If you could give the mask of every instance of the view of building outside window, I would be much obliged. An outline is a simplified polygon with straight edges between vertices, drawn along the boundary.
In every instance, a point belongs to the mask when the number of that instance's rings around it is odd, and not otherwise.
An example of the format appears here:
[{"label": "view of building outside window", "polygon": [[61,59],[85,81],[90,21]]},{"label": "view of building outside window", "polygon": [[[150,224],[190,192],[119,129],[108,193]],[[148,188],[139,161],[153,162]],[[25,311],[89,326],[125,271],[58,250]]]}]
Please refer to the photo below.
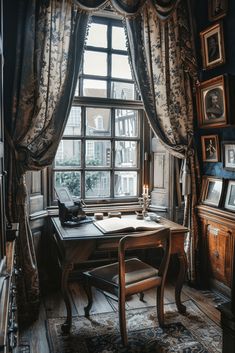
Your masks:
[{"label": "view of building outside window", "polygon": [[[139,159],[141,138],[140,133],[141,115],[140,102],[136,100],[136,93],[128,59],[124,30],[120,22],[108,19],[97,19],[90,26],[86,49],[84,52],[83,67],[76,90],[74,100],[63,136],[56,154],[53,170],[54,186],[66,186],[73,195],[87,199],[103,199],[133,197],[137,197],[140,169]],[[79,105],[79,97],[83,97],[83,104]],[[113,104],[113,100],[118,100],[118,104]],[[90,105],[90,96],[93,100]],[[133,102],[137,103],[135,108]],[[94,105],[94,97],[96,100]]]}]

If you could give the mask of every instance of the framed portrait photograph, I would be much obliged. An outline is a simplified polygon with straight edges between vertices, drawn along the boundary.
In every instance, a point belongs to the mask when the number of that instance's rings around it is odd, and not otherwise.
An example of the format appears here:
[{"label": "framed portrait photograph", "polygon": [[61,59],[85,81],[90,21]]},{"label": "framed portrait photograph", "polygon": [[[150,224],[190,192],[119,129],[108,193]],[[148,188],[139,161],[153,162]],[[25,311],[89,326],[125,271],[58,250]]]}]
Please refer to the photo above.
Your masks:
[{"label": "framed portrait photograph", "polygon": [[203,67],[205,69],[210,69],[223,64],[225,63],[225,52],[224,47],[223,28],[222,23],[217,23],[200,32],[201,44]]},{"label": "framed portrait photograph", "polygon": [[229,180],[228,183],[226,195],[225,201],[224,208],[233,211],[235,211],[235,180]]},{"label": "framed portrait photograph", "polygon": [[219,160],[219,142],[218,135],[208,135],[206,136],[201,136],[202,152],[202,160],[205,162],[218,162]]},{"label": "framed portrait photograph", "polygon": [[214,177],[211,177],[207,176],[209,177],[204,177],[204,180],[202,184],[202,195],[201,200],[204,204],[212,206],[219,207],[221,202],[222,193],[223,187],[223,179],[219,179]]},{"label": "framed portrait photograph", "polygon": [[212,79],[203,82],[198,85],[197,90],[197,99],[199,119],[199,127],[205,128],[218,127],[222,127],[228,124],[227,104],[228,94],[229,94],[225,76],[223,74]]},{"label": "framed portrait photograph", "polygon": [[208,0],[208,16],[210,21],[214,21],[226,16],[227,12],[227,8],[228,4],[227,0]]},{"label": "framed portrait photograph", "polygon": [[222,144],[223,163],[223,167],[228,170],[235,171],[235,141],[223,141]]}]

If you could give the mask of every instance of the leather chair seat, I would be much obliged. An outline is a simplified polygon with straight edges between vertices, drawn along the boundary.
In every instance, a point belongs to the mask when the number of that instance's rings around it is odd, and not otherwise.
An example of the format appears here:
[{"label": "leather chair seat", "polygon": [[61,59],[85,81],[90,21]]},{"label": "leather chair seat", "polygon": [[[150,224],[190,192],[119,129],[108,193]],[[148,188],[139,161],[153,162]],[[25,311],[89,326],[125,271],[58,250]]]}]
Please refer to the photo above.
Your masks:
[{"label": "leather chair seat", "polygon": [[[133,258],[125,261],[126,266],[125,281],[126,285],[130,285],[130,284],[145,280],[145,279],[156,278],[158,274],[158,270],[152,267],[147,264],[136,258]],[[113,284],[119,286],[118,263],[108,265],[104,266],[86,272],[87,275],[91,275],[95,278],[103,280]]]}]

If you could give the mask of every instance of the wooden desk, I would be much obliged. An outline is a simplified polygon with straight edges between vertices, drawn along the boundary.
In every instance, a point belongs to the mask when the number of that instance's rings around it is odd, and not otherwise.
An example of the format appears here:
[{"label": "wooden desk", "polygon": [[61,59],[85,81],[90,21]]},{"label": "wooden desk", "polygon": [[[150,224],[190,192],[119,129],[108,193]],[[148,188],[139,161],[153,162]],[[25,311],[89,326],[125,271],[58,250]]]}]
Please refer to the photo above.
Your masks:
[{"label": "wooden desk", "polygon": [[[95,250],[112,250],[117,249],[118,243],[120,239],[124,234],[111,234],[113,235],[104,234],[92,223],[86,223],[74,228],[68,228],[62,227],[59,218],[52,218],[52,222],[54,230],[53,236],[57,246],[58,252],[58,258],[60,262],[62,270],[61,288],[67,311],[67,317],[65,322],[62,326],[62,331],[66,333],[70,331],[72,320],[71,304],[68,289],[68,277],[75,264],[86,261]],[[182,226],[161,217],[161,225],[171,228],[172,235],[171,246],[171,254],[177,254],[179,260],[180,266],[175,288],[175,298],[177,307],[179,312],[184,313],[186,312],[186,307],[181,302],[180,296],[187,268],[187,259],[184,250],[184,239],[188,229]],[[134,216],[124,216],[127,217],[136,217]]]}]

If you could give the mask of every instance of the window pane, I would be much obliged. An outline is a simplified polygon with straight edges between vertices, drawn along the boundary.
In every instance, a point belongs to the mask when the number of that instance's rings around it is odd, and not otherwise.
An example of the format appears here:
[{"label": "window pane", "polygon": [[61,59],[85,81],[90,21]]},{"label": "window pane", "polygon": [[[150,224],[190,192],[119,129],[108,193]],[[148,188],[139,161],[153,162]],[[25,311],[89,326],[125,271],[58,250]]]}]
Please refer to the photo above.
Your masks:
[{"label": "window pane", "polygon": [[137,194],[137,172],[134,172],[125,171],[121,172],[115,172],[114,187],[114,195],[115,197],[132,196],[136,196]]},{"label": "window pane", "polygon": [[133,137],[137,137],[138,135],[138,111],[132,110],[123,110],[117,109],[115,112],[115,135],[118,136]]},{"label": "window pane", "polygon": [[57,187],[61,187],[61,186],[65,187],[69,187],[68,188],[72,195],[81,197],[80,187],[81,185],[81,176],[80,172],[55,172],[55,186]]},{"label": "window pane", "polygon": [[110,141],[92,140],[88,140],[90,141],[86,141],[86,156],[85,154],[86,162],[86,166],[94,166],[105,167],[105,166],[109,167],[111,163],[111,143]]},{"label": "window pane", "polygon": [[82,108],[73,106],[71,109],[70,113],[66,126],[64,133],[64,136],[73,135],[81,135],[81,109]]},{"label": "window pane", "polygon": [[111,134],[111,111],[110,109],[100,108],[87,108],[86,111],[86,135],[91,136],[110,136]]},{"label": "window pane", "polygon": [[113,27],[112,30],[112,48],[114,49],[127,50],[126,43],[126,41],[124,29],[123,27]]},{"label": "window pane", "polygon": [[89,29],[87,43],[86,45],[89,46],[93,46],[106,48],[107,46],[107,25],[92,23]]},{"label": "window pane", "polygon": [[76,86],[74,95],[75,97],[79,96],[79,78],[77,81],[77,85]]},{"label": "window pane", "polygon": [[110,173],[108,172],[100,171],[97,171],[93,172],[86,172],[85,175],[85,197],[88,198],[99,198],[110,197]]},{"label": "window pane", "polygon": [[96,80],[88,79],[84,79],[83,82],[83,96],[103,97],[107,98],[107,82],[102,80]]},{"label": "window pane", "polygon": [[135,91],[134,84],[123,82],[113,82],[115,81],[111,82],[111,98],[129,100],[134,100],[134,93]]},{"label": "window pane", "polygon": [[77,140],[62,140],[59,145],[56,155],[55,160],[55,165],[56,167],[61,166],[69,166],[67,167],[80,166],[81,164],[81,141]]},{"label": "window pane", "polygon": [[135,141],[116,141],[115,144],[115,166],[118,167],[137,167],[137,142]]},{"label": "window pane", "polygon": [[132,79],[132,77],[130,67],[128,60],[128,57],[124,55],[113,54],[112,57],[112,77],[127,79]]},{"label": "window pane", "polygon": [[90,51],[86,51],[84,54],[84,74],[94,75],[103,76],[107,76],[107,55],[106,53],[102,53]]}]

